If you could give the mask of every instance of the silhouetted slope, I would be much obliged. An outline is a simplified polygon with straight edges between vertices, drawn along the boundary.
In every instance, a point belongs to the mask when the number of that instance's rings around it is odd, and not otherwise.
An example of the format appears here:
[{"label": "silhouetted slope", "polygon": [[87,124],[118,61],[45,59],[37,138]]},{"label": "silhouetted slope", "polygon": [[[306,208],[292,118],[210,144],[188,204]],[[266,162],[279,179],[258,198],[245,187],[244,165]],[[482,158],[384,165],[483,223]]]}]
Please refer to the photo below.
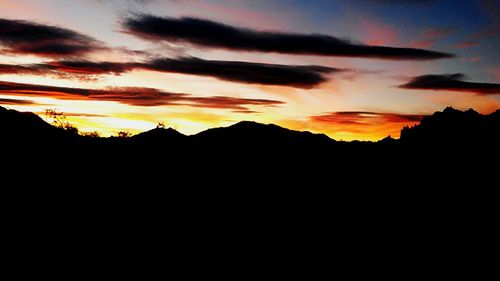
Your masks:
[{"label": "silhouetted slope", "polygon": [[296,147],[295,151],[306,151],[319,148],[323,151],[335,151],[335,153],[368,153],[374,151],[386,153],[396,151],[392,148],[398,147],[400,143],[410,147],[440,147],[469,144],[475,145],[467,148],[479,148],[497,146],[500,141],[500,109],[489,115],[481,115],[473,110],[461,111],[449,108],[424,118],[419,125],[410,128],[405,127],[402,131],[400,140],[387,138],[377,143],[363,142],[338,142],[322,134],[294,131],[274,125],[266,125],[253,122],[244,121],[228,127],[211,129],[192,136],[186,136],[172,129],[157,128],[137,135],[130,138],[94,138],[82,137],[73,132],[63,130],[50,125],[33,113],[24,113],[0,107],[0,143],[40,145],[49,144],[107,144],[109,149],[119,144],[126,145],[137,145],[175,153],[189,150],[174,149],[181,146],[187,148],[216,146],[224,148],[228,147],[242,151],[253,148],[267,148],[274,149],[284,147]]},{"label": "silhouetted slope", "polygon": [[186,144],[188,137],[171,128],[166,129],[162,128],[156,128],[146,132],[141,133],[130,138],[129,141],[136,144],[152,144],[157,145],[182,144]]},{"label": "silhouetted slope", "polygon": [[387,137],[377,142],[378,144],[389,145],[393,145],[399,142],[398,141],[398,140],[393,138],[390,136]]},{"label": "silhouetted slope", "polygon": [[471,109],[464,111],[457,110],[449,107],[442,112],[437,112],[430,116],[426,117],[417,125],[411,128],[407,127],[403,128],[400,140],[402,143],[416,145],[459,145],[466,144],[491,145],[500,143],[500,111],[498,110],[492,114],[488,115],[483,115]]},{"label": "silhouetted slope", "polygon": [[80,138],[78,135],[50,125],[38,116],[30,112],[22,112],[6,109],[0,106],[0,142],[22,143],[24,144],[28,143],[34,145],[39,144],[43,144],[67,142],[73,142]]},{"label": "silhouetted slope", "polygon": [[[470,118],[448,117],[446,112],[436,115],[439,122],[432,117],[426,119],[423,124],[411,129],[405,129],[402,146],[400,141],[387,138],[380,143],[364,142],[337,142],[324,135],[293,131],[274,125],[264,125],[252,122],[242,122],[226,128],[211,129],[193,136],[184,136],[173,130],[157,129],[129,138],[84,138],[53,127],[35,115],[0,108],[0,146],[2,150],[3,164],[13,171],[26,171],[23,175],[32,177],[37,172],[40,178],[49,176],[66,176],[68,181],[59,181],[67,188],[75,182],[86,182],[85,187],[94,186],[101,178],[116,179],[109,186],[123,187],[130,184],[135,176],[137,184],[131,186],[146,186],[144,179],[155,179],[149,186],[176,187],[157,180],[167,175],[177,177],[184,173],[183,179],[191,184],[197,181],[203,187],[236,184],[232,179],[244,180],[248,185],[257,188],[267,186],[289,186],[324,187],[324,183],[344,178],[350,184],[354,183],[371,187],[389,183],[399,182],[397,195],[408,182],[420,187],[441,178],[445,181],[440,186],[447,186],[459,175],[462,182],[465,176],[474,177],[475,183],[483,178],[492,183],[497,167],[484,160],[485,156],[496,161],[499,152],[495,141],[485,141],[483,136],[498,136],[499,112],[484,118],[470,113],[473,124],[483,128],[475,145],[463,146],[458,149],[442,149],[448,147],[444,141],[455,142],[448,134],[443,134],[442,127],[448,125],[460,132],[456,136],[462,136],[464,124],[453,124],[463,122]],[[436,189],[426,193],[425,197],[435,196]],[[403,181],[397,181],[395,175],[403,175]],[[3,176],[15,173],[4,169]],[[440,140],[445,143],[436,146],[434,140]],[[488,124],[493,123],[496,127],[490,125],[482,126],[483,121]],[[259,197],[267,197],[267,190]],[[417,171],[414,175],[408,171]]]},{"label": "silhouetted slope", "polygon": [[243,147],[263,147],[270,146],[274,147],[281,146],[299,145],[312,147],[330,145],[335,143],[335,141],[323,134],[315,134],[308,132],[303,132],[295,131],[283,128],[276,125],[266,125],[248,121],[243,121],[229,127],[209,129],[192,137],[195,144],[208,145],[241,146]]}]

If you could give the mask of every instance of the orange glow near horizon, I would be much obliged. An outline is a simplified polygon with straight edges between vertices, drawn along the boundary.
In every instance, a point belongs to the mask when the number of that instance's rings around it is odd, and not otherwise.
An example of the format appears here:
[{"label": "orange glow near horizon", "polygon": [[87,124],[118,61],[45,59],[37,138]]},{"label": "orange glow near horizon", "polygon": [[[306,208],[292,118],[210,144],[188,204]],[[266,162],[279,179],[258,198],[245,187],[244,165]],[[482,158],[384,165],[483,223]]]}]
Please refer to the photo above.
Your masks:
[{"label": "orange glow near horizon", "polygon": [[[481,113],[488,114],[500,108],[500,92],[486,91],[500,81],[497,19],[485,13],[481,1],[456,1],[469,3],[466,23],[461,12],[465,10],[460,3],[442,10],[442,3],[418,3],[340,0],[336,1],[262,1],[227,0],[151,1],[101,1],[73,0],[70,5],[62,0],[0,0],[0,106],[21,111],[34,112],[44,119],[45,109],[53,109],[65,113],[67,120],[83,132],[99,131],[102,136],[112,136],[123,130],[135,134],[155,128],[159,122],[189,136],[210,128],[228,126],[241,121],[253,121],[266,124],[273,123],[289,129],[322,133],[336,140],[376,141],[389,136],[398,138],[402,127],[418,124],[420,116],[429,115],[450,106],[463,110],[472,108]],[[210,45],[211,40],[188,42],[166,35],[160,40],[149,33],[137,34],[123,24],[126,19],[142,14],[178,19],[187,16],[216,22],[250,34],[266,34],[255,40],[282,33],[295,34],[299,50],[259,48],[259,43],[243,48],[244,41],[223,35],[236,41]],[[456,74],[463,73],[471,83],[460,91],[451,91],[452,87],[405,87],[413,79],[424,76]],[[300,49],[311,42],[318,42],[317,34],[337,39],[340,45],[346,44],[339,53],[318,52],[316,46]],[[155,65],[157,61],[192,57],[212,64],[199,66]],[[374,46],[397,49],[406,55],[360,54]],[[407,48],[416,48],[424,52],[440,53],[441,57],[417,57]],[[46,29],[50,30],[38,38],[28,31],[24,37],[17,34],[24,25],[31,26],[39,36]],[[466,48],[455,47],[465,42],[472,43]],[[469,87],[482,84],[483,88],[475,91]],[[70,63],[87,63],[87,67],[74,66]],[[15,28],[2,29],[2,25],[12,24]],[[16,88],[13,83],[22,84],[26,88]]]},{"label": "orange glow near horizon", "polygon": [[418,122],[396,120],[392,121],[375,120],[360,124],[332,124],[310,120],[276,120],[264,114],[252,114],[251,118],[246,118],[246,114],[232,113],[214,109],[206,109],[202,112],[182,107],[154,107],[149,109],[147,113],[137,107],[133,107],[113,102],[62,100],[46,98],[19,96],[10,96],[0,95],[0,99],[30,100],[39,104],[35,105],[9,105],[5,107],[21,111],[32,111],[48,122],[44,113],[46,109],[54,109],[59,112],[65,113],[67,120],[82,132],[98,132],[104,137],[116,135],[119,131],[125,131],[135,134],[154,129],[160,122],[187,135],[192,135],[211,128],[229,126],[243,120],[250,120],[266,124],[273,123],[294,130],[305,130],[317,133],[323,133],[334,139],[349,141],[355,140],[376,141],[388,136],[398,138],[400,131],[404,126],[417,124]]},{"label": "orange glow near horizon", "polygon": [[[53,109],[67,114],[67,120],[74,125],[82,132],[89,132],[98,131],[103,137],[112,136],[121,131],[127,131],[136,134],[155,128],[158,123],[164,123],[168,127],[173,128],[186,135],[192,135],[210,128],[228,126],[241,121],[254,121],[267,124],[272,123],[294,130],[305,130],[317,133],[323,133],[334,139],[349,141],[355,140],[368,141],[377,141],[388,136],[398,138],[401,130],[405,126],[415,125],[419,121],[385,120],[365,120],[366,122],[348,124],[321,122],[309,119],[317,111],[309,109],[306,103],[325,112],[330,108],[326,103],[333,97],[307,94],[300,95],[301,90],[291,90],[299,93],[292,99],[288,99],[287,107],[253,108],[259,112],[253,113],[235,113],[230,110],[205,108],[195,108],[183,106],[165,106],[143,107],[133,106],[111,101],[93,101],[95,100],[62,99],[52,97],[0,94],[0,106],[3,100],[17,100],[32,101],[34,104],[3,104],[4,107],[24,111],[34,112],[44,119],[44,109]],[[452,105],[460,109],[466,109],[474,107],[484,113],[489,113],[500,107],[500,103],[488,97],[475,97],[462,93],[455,93],[451,92],[447,95],[431,96],[436,103],[446,105]],[[247,96],[252,97],[282,98],[288,94],[287,88],[279,87],[266,87],[248,86]],[[58,83],[44,83],[47,85],[87,87],[89,82],[76,82],[62,81]],[[24,77],[8,77],[7,81],[18,82],[40,82],[43,78],[37,77],[24,79]],[[219,85],[214,85],[214,90],[207,87],[208,93],[217,94]],[[138,72],[139,80],[151,75],[143,72]],[[177,79],[194,79],[191,77],[183,77],[179,74]],[[333,100],[341,98],[343,94],[339,93]],[[260,91],[268,91],[269,94],[259,94]],[[110,79],[113,81],[121,77],[117,76]],[[462,96],[460,100],[455,99],[456,95]],[[134,84],[129,80],[124,85]],[[233,85],[222,85],[229,89]],[[144,81],[140,86],[148,84]],[[296,113],[304,111],[302,115]],[[435,110],[440,110],[438,106]]]}]

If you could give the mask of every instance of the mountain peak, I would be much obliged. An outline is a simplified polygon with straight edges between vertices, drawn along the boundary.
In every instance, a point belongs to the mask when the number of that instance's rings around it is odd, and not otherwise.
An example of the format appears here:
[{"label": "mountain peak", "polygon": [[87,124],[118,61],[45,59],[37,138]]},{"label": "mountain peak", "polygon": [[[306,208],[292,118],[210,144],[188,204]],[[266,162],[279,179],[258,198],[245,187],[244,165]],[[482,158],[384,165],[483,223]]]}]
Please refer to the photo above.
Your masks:
[{"label": "mountain peak", "polygon": [[234,124],[229,127],[232,128],[254,128],[263,127],[274,126],[276,125],[271,125],[259,123],[254,121],[241,121],[239,122]]},{"label": "mountain peak", "polygon": [[451,107],[447,107],[443,112],[437,112],[430,116],[425,117],[419,124],[411,128],[405,127],[401,132],[401,141],[407,143],[430,144],[446,144],[450,145],[455,144],[489,143],[493,143],[497,141],[499,136],[498,121],[494,119],[495,113],[488,115],[483,115],[471,109],[465,111],[457,110]]},{"label": "mountain peak", "polygon": [[461,111],[454,108],[450,106],[446,107],[443,111],[443,113],[454,113],[461,112]]},{"label": "mountain peak", "polygon": [[145,142],[152,143],[152,142],[156,143],[167,142],[178,142],[184,140],[186,136],[172,128],[154,128],[154,129],[141,133],[132,137],[132,141]]},{"label": "mountain peak", "polygon": [[320,145],[334,143],[335,141],[323,134],[315,134],[308,132],[295,131],[272,124],[263,124],[251,121],[242,121],[228,127],[210,129],[196,135],[195,138],[202,143],[221,144],[229,145],[242,144],[250,146],[263,146],[268,145],[274,147],[284,145]]},{"label": "mountain peak", "polygon": [[388,136],[383,139],[377,142],[384,144],[393,144],[397,142],[397,140],[393,138],[393,137],[389,135],[390,136]]}]

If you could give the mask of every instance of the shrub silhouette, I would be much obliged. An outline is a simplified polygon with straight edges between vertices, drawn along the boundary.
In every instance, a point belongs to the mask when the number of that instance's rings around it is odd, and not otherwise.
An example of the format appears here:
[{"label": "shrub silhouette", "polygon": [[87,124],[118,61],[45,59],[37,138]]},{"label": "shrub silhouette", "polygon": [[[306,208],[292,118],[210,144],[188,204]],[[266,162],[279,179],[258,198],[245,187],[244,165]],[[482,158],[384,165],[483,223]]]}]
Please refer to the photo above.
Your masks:
[{"label": "shrub silhouette", "polygon": [[130,138],[132,135],[133,134],[127,131],[121,131],[117,133],[117,137],[120,138]]},{"label": "shrub silhouette", "polygon": [[55,109],[47,109],[45,110],[45,114],[47,121],[52,119],[52,125],[56,127],[72,133],[78,134],[78,129],[68,121],[67,120],[65,114],[62,112],[60,112]]},{"label": "shrub silhouette", "polygon": [[46,110],[46,117],[52,125],[33,113],[10,110],[0,107],[0,142],[13,144],[18,146],[29,143],[31,148],[35,145],[58,144],[102,144],[109,148],[117,144],[129,144],[158,150],[159,147],[165,147],[167,151],[182,151],[182,147],[202,152],[207,151],[218,153],[228,152],[265,151],[272,153],[285,150],[289,153],[305,152],[310,154],[321,149],[321,153],[333,152],[337,155],[346,155],[350,153],[370,154],[381,152],[378,156],[394,152],[398,155],[404,155],[401,151],[409,152],[413,150],[420,152],[435,148],[448,150],[458,148],[461,153],[469,151],[487,150],[496,152],[500,138],[500,110],[488,115],[483,115],[472,110],[462,111],[448,108],[442,112],[437,112],[424,118],[419,125],[403,128],[399,140],[388,137],[376,143],[370,142],[339,142],[331,139],[324,135],[290,130],[274,125],[266,125],[253,122],[241,122],[228,127],[210,129],[192,136],[186,136],[173,129],[164,129],[161,122],[155,129],[135,135],[127,131],[120,131],[110,138],[101,138],[98,132],[84,132],[79,135],[75,127],[66,120],[64,113],[51,109]]},{"label": "shrub silhouette", "polygon": [[82,132],[79,134],[85,137],[94,138],[100,138],[101,136],[100,132],[96,131],[91,131],[93,132]]}]

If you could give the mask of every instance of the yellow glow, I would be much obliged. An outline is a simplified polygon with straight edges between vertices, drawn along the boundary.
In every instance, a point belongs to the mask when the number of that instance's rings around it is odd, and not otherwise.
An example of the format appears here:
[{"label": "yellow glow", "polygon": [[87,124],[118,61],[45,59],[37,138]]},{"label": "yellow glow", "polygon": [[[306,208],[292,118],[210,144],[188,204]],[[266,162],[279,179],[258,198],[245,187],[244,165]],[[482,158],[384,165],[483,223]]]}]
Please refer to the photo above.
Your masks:
[{"label": "yellow glow", "polygon": [[[99,131],[102,136],[111,136],[120,131],[128,131],[135,134],[155,128],[160,121],[184,134],[191,135],[213,127],[227,126],[245,120],[267,123],[273,123],[295,130],[306,130],[316,133],[323,133],[334,139],[341,140],[364,140],[377,141],[387,136],[398,137],[403,126],[415,124],[417,122],[392,122],[342,125],[311,122],[308,117],[335,111],[367,111],[382,112],[389,108],[405,108],[412,112],[433,112],[449,105],[464,109],[472,107],[484,112],[489,112],[500,107],[500,102],[491,97],[473,95],[466,93],[426,93],[402,94],[393,89],[387,89],[385,84],[373,77],[363,78],[365,82],[344,80],[327,82],[315,89],[297,89],[286,87],[248,85],[222,81],[212,78],[144,71],[136,71],[119,76],[108,75],[97,81],[66,80],[49,77],[3,75],[0,80],[13,82],[65,87],[99,89],[107,87],[143,87],[160,89],[166,92],[183,93],[199,97],[208,97],[219,96],[286,101],[284,105],[274,107],[256,106],[246,106],[251,110],[259,112],[250,114],[236,113],[229,109],[219,109],[184,106],[137,107],[110,101],[80,100],[64,100],[40,96],[0,95],[0,98],[34,101],[36,105],[8,105],[7,107],[19,110],[43,113],[45,109],[51,108],[68,114],[67,120],[84,132]],[[411,99],[419,100],[420,107],[412,108]]]}]

